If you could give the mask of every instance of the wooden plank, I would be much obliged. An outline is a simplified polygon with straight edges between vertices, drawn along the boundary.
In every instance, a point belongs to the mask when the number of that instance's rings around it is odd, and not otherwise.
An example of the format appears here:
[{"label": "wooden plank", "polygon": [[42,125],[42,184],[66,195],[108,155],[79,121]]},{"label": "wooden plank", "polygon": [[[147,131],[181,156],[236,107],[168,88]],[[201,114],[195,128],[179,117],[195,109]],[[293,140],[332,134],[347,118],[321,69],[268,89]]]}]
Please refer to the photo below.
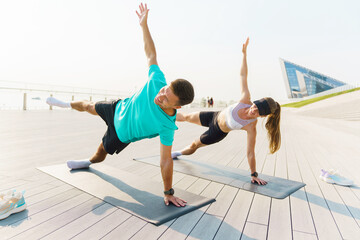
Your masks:
[{"label": "wooden plank", "polygon": [[[251,207],[247,221],[264,225],[267,225],[269,220],[269,214],[270,208],[271,198],[262,195],[256,194],[255,194]],[[267,161],[263,160],[264,164],[262,168],[260,164],[260,166],[258,171],[268,175],[273,175],[274,172],[275,162],[276,161],[272,160]],[[266,156],[267,149],[263,147],[261,151],[258,155],[263,157],[264,159]]]},{"label": "wooden plank", "polygon": [[254,223],[247,221],[243,233],[241,237],[241,240],[254,239],[266,239],[267,230],[267,226],[265,225]]},{"label": "wooden plank", "polygon": [[38,193],[41,192],[48,190],[55,187],[52,185],[51,184],[56,180],[52,178],[53,179],[40,180],[36,182],[24,182],[24,184],[19,185],[15,187],[11,187],[11,188],[4,190],[6,191],[11,190],[15,190],[18,192],[20,192],[25,191],[24,196],[28,197]]},{"label": "wooden plank", "polygon": [[199,178],[193,176],[187,175],[185,177],[180,180],[182,181],[179,181],[176,185],[176,187],[184,190],[189,188],[193,183],[199,179]]},{"label": "wooden plank", "polygon": [[189,240],[196,239],[201,239],[205,240],[209,239],[213,239],[217,231],[217,230],[222,222],[222,217],[205,213],[201,218],[199,222],[196,224],[195,228],[191,231],[189,235],[186,239],[191,239]]},{"label": "wooden plank", "polygon": [[334,187],[343,201],[344,201],[345,205],[351,214],[354,218],[358,225],[359,227],[360,225],[360,200],[355,196],[351,190],[351,188],[347,187],[337,186],[335,185]]},{"label": "wooden plank", "polygon": [[[224,185],[219,183],[211,182],[208,189],[207,187],[202,194],[205,196],[212,196],[216,195],[220,202],[215,205],[216,202],[211,204],[206,210],[204,214],[196,225],[189,234],[188,239],[198,239],[199,237],[202,239],[213,239],[229,207],[236,192],[236,189],[232,187],[228,187],[224,190]],[[228,193],[230,195],[228,199],[226,195]],[[221,203],[224,206],[220,206]]]},{"label": "wooden plank", "polygon": [[[90,199],[70,209],[65,211],[58,215],[36,226],[35,226],[28,230],[23,232],[20,234],[12,238],[15,239],[37,239],[42,238],[62,227],[66,226],[67,224],[72,222],[76,220],[80,217],[101,206],[105,203],[101,201],[102,200],[92,197]],[[75,231],[75,229],[70,229],[70,231]],[[65,236],[62,238],[66,238]],[[53,239],[55,238],[50,238]]]},{"label": "wooden plank", "polygon": [[[278,199],[272,198],[271,204],[271,208],[269,222],[268,232],[267,239],[292,239],[292,227],[290,207],[290,201],[288,197],[284,199]],[[267,161],[276,161],[275,176],[283,178],[288,180],[287,173],[287,165],[285,149],[283,145],[278,152],[270,157]]]},{"label": "wooden plank", "polygon": [[[271,198],[261,195],[255,193],[251,206],[245,226],[242,238],[249,236],[258,236],[258,234],[263,235],[263,229],[266,229],[265,234],[266,237],[270,211],[271,202]],[[258,153],[257,158],[257,171],[269,175],[274,175],[275,161],[274,157],[268,154],[267,141],[268,140],[264,140]],[[259,226],[260,231],[256,230],[256,226]],[[251,232],[255,230],[257,232]]]},{"label": "wooden plank", "polygon": [[214,239],[219,240],[226,239],[231,240],[240,239],[242,234],[249,211],[254,195],[253,193],[246,191],[240,189],[237,193],[232,204],[231,205],[217,233],[216,234]]},{"label": "wooden plank", "polygon": [[293,239],[296,240],[316,240],[318,239],[316,235],[315,234],[311,234],[297,231],[293,231]]},{"label": "wooden plank", "polygon": [[48,220],[86,201],[94,197],[87,194],[81,194],[79,195],[49,208],[37,214],[32,215],[30,219],[28,219],[32,221],[23,221],[21,224],[14,227],[11,225],[6,226],[0,229],[1,236],[5,239],[13,237],[34,227],[35,226],[47,221]]},{"label": "wooden plank", "polygon": [[132,216],[110,232],[101,239],[107,240],[105,239],[129,239],[144,226],[147,222],[135,216]]},{"label": "wooden plank", "polygon": [[220,192],[216,199],[217,201],[211,204],[206,213],[209,214],[217,216],[224,217],[228,211],[238,191],[238,189],[230,186],[225,185],[221,191]]},{"label": "wooden plank", "polygon": [[[200,179],[200,178],[196,180],[187,190],[187,191],[198,194],[204,191],[204,189],[206,189],[211,182],[207,180],[203,179]],[[202,196],[204,196],[203,194]]]},{"label": "wooden plank", "polygon": [[5,184],[1,184],[0,192],[1,190],[1,192],[16,188],[23,185],[28,184],[29,184],[29,182],[21,179],[18,180],[16,179],[14,180],[7,180]]},{"label": "wooden plank", "polygon": [[41,203],[41,202],[46,200],[47,199],[55,196],[59,196],[65,193],[66,191],[74,189],[78,194],[82,193],[80,190],[76,189],[71,186],[66,184],[58,187],[53,187],[53,188],[49,190],[44,192],[40,192],[39,194],[33,195],[25,198],[27,205],[29,206],[36,203]]},{"label": "wooden plank", "polygon": [[84,230],[73,238],[75,240],[79,240],[100,239],[110,232],[115,228],[131,217],[132,215],[120,209],[117,209],[112,213],[108,215],[104,218],[99,221],[88,228]]},{"label": "wooden plank", "polygon": [[[48,240],[57,239],[68,239],[72,238],[85,230],[94,224],[100,221],[105,217],[119,209],[107,203],[99,204],[94,203],[97,204],[93,206],[91,211],[69,223],[64,226],[59,228],[46,236],[42,239],[50,239]],[[55,223],[59,226],[58,218],[55,218],[57,222]],[[89,202],[85,203],[88,205]],[[77,214],[72,214],[75,215]]]},{"label": "wooden plank", "polygon": [[[292,221],[293,231],[303,232],[311,234],[316,235],[316,233],[312,216],[309,204],[307,200],[306,190],[303,188],[294,193],[290,196],[291,220]],[[297,147],[294,143],[291,138],[291,132],[287,132],[285,145],[286,149],[286,156],[288,167],[289,179],[301,182],[303,181],[298,165],[297,158],[294,153],[294,149]]]}]

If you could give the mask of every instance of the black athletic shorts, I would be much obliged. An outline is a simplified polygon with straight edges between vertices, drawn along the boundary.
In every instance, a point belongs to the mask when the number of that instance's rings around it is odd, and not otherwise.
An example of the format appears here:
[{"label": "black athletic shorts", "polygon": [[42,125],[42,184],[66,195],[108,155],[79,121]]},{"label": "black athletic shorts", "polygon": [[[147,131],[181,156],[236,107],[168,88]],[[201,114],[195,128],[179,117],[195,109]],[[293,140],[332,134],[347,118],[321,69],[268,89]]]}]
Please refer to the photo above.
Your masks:
[{"label": "black athletic shorts", "polygon": [[200,136],[200,139],[201,143],[208,145],[216,143],[220,141],[226,137],[228,133],[223,132],[220,128],[217,121],[218,116],[220,112],[213,112],[209,111],[207,112],[200,112],[199,116],[200,120],[202,126],[209,127],[209,129]]},{"label": "black athletic shorts", "polygon": [[116,133],[114,125],[114,117],[116,105],[122,99],[117,99],[119,100],[108,101],[104,101],[96,102],[95,105],[95,109],[99,116],[104,120],[108,127],[102,139],[102,142],[105,149],[107,153],[113,155],[116,151],[116,155],[117,154],[130,144],[128,143],[124,143],[120,141]]}]

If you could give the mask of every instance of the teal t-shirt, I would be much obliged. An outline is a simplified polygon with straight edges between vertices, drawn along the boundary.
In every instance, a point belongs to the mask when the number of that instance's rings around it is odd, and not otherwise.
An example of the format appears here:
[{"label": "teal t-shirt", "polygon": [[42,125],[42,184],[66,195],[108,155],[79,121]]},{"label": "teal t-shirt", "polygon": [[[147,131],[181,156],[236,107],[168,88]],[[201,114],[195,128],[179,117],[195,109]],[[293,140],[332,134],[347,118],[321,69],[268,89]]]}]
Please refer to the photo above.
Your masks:
[{"label": "teal t-shirt", "polygon": [[167,115],[159,106],[154,103],[154,99],[161,88],[167,85],[166,82],[165,76],[157,65],[151,65],[149,69],[149,79],[145,86],[129,98],[119,101],[116,107],[114,117],[114,124],[117,135],[120,141],[125,143],[134,142],[146,138],[152,138],[160,135],[160,140],[163,145],[171,146],[174,138],[174,131],[178,129],[175,123],[176,117],[176,113],[172,116]]}]

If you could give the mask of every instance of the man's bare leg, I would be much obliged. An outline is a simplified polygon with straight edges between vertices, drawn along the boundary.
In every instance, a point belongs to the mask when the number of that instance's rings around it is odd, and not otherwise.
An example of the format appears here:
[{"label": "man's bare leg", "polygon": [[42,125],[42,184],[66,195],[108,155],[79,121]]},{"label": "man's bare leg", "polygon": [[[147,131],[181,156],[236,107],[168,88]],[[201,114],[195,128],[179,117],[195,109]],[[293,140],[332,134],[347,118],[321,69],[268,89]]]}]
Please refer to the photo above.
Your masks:
[{"label": "man's bare leg", "polygon": [[46,101],[46,103],[50,105],[51,106],[55,106],[63,108],[71,108],[81,112],[85,111],[89,113],[94,115],[98,115],[95,109],[95,103],[87,100],[80,101],[66,102],[60,100],[53,97],[48,97]]},{"label": "man's bare leg", "polygon": [[79,169],[88,168],[91,164],[96,163],[98,163],[104,161],[107,155],[107,153],[104,148],[103,144],[101,143],[98,148],[96,152],[90,159],[89,161],[88,159],[82,160],[71,160],[67,161],[67,166],[71,169]]},{"label": "man's bare leg", "polygon": [[93,163],[98,163],[104,161],[108,153],[106,151],[103,145],[103,143],[101,143],[98,148],[96,153],[90,158],[90,162]]},{"label": "man's bare leg", "polygon": [[72,108],[76,110],[81,112],[85,111],[89,113],[94,115],[98,115],[95,109],[95,103],[90,101],[84,100],[82,101],[75,101],[70,103]]}]

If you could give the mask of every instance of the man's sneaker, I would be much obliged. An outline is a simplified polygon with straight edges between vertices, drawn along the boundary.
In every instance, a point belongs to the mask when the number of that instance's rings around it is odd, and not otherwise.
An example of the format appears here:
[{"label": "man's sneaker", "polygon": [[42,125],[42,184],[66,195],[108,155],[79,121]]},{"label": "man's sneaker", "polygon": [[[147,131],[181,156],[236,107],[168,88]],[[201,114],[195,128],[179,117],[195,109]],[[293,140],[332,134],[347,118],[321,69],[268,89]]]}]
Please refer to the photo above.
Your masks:
[{"label": "man's sneaker", "polygon": [[321,172],[320,179],[328,183],[335,184],[343,186],[349,186],[353,185],[353,181],[342,176],[336,171],[332,170],[326,171],[322,169],[321,168]]},{"label": "man's sneaker", "polygon": [[19,192],[18,192],[11,196],[5,196],[0,207],[0,220],[4,219],[11,215],[11,214],[20,212],[26,209],[27,206],[26,205],[25,200],[23,196],[23,193]]}]

